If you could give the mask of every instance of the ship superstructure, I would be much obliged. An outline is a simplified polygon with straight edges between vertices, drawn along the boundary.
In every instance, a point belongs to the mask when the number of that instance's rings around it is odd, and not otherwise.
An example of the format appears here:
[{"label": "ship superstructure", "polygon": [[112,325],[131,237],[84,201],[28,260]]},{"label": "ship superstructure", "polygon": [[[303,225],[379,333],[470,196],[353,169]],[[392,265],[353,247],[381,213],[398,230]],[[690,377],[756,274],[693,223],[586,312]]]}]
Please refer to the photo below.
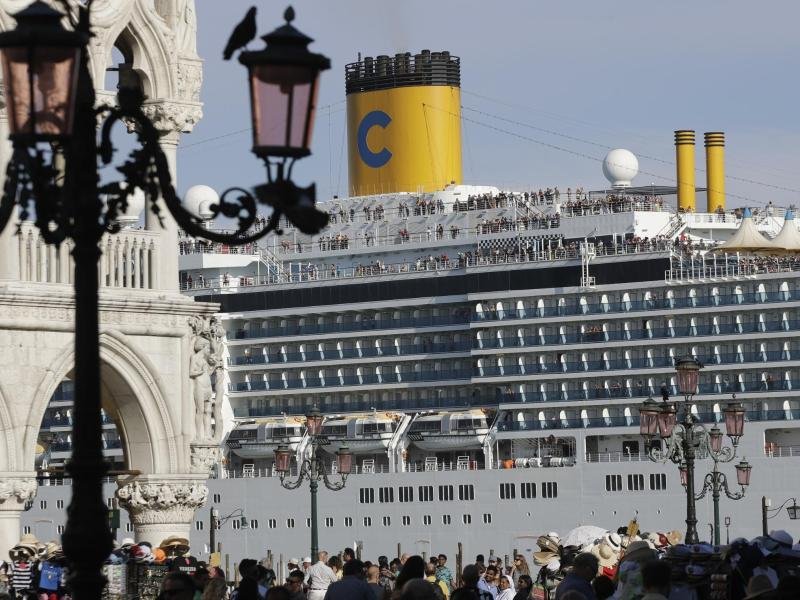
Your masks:
[{"label": "ship superstructure", "polygon": [[[230,247],[181,239],[181,289],[198,300],[219,302],[226,335],[226,385],[225,460],[210,483],[211,501],[222,514],[241,508],[248,517],[249,532],[236,519],[216,536],[233,558],[266,553],[305,554],[308,500],[281,487],[274,469],[274,448],[285,443],[302,459],[309,442],[301,416],[316,405],[324,413],[329,469],[335,469],[335,449],[345,443],[355,455],[355,470],[343,491],[320,495],[321,543],[332,549],[359,542],[370,555],[391,552],[396,543],[413,552],[453,551],[460,540],[468,555],[494,548],[498,554],[533,551],[538,534],[591,523],[614,529],[638,515],[643,528],[682,529],[685,494],[675,467],[651,463],[639,431],[639,406],[648,398],[677,400],[674,359],[691,354],[704,363],[699,388],[688,408],[702,424],[720,423],[727,402],[743,402],[749,420],[739,450],[753,465],[752,488],[744,500],[723,505],[738,535],[758,534],[760,496],[792,497],[798,476],[800,389],[800,264],[789,258],[749,258],[737,253],[709,252],[740,229],[743,219],[772,237],[788,222],[785,210],[768,204],[754,216],[726,210],[721,182],[723,135],[717,131],[705,137],[709,153],[707,188],[694,187],[694,132],[676,132],[677,186],[633,186],[637,160],[627,151],[613,150],[603,167],[610,184],[593,189],[533,186],[521,191],[460,184],[460,167],[435,189],[402,181],[409,169],[380,170],[416,150],[435,160],[428,144],[397,143],[392,110],[410,101],[431,119],[435,95],[457,93],[459,60],[447,53],[379,57],[347,66],[351,162],[392,154],[386,164],[355,169],[359,190],[379,182],[385,193],[331,199],[320,206],[330,214],[330,226],[317,236],[305,236],[285,222],[283,235],[262,246]],[[208,523],[198,514],[192,544],[199,554],[205,548]],[[208,189],[186,201],[201,215],[209,200]],[[393,119],[384,125],[367,116],[381,110]],[[711,505],[699,504],[701,524],[710,520]],[[707,197],[707,212],[698,212],[697,195]],[[409,109],[410,124],[421,116]]]}]

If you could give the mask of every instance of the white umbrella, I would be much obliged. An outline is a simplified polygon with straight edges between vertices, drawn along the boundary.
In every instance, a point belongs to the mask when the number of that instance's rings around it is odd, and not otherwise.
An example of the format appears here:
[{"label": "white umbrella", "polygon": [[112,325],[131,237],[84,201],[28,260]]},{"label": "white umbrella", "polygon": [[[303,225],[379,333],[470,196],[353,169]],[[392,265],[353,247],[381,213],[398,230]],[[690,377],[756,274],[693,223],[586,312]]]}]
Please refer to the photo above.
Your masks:
[{"label": "white umbrella", "polygon": [[607,530],[597,526],[587,525],[583,525],[575,528],[565,535],[561,543],[563,547],[572,546],[582,547],[593,543],[607,533]]}]

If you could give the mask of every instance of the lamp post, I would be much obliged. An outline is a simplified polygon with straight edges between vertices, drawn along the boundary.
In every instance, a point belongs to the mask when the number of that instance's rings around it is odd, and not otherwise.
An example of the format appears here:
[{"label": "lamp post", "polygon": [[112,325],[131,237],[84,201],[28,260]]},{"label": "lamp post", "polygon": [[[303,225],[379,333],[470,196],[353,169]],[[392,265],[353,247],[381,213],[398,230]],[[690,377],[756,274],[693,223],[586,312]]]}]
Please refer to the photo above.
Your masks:
[{"label": "lamp post", "polygon": [[[779,514],[781,509],[786,507],[787,513],[791,520],[795,520],[800,519],[800,507],[797,503],[796,498],[790,498],[786,500],[778,507],[774,509],[770,508],[771,504],[771,500],[764,496],[762,499],[762,534],[767,537],[768,533],[768,528],[767,523],[768,519],[773,518]],[[792,502],[792,506],[786,506],[790,501]]]},{"label": "lamp post", "polygon": [[[649,449],[648,455],[651,460],[664,463],[671,461],[679,466],[680,480],[686,491],[686,520],[687,528],[685,538],[687,544],[698,544],[696,502],[711,490],[714,506],[714,523],[713,527],[715,543],[719,545],[719,499],[722,491],[731,499],[742,499],[750,479],[751,465],[744,460],[736,465],[738,484],[742,487],[740,492],[731,492],[725,474],[719,471],[719,464],[729,462],[736,458],[736,450],[743,434],[745,411],[739,403],[730,403],[724,410],[727,435],[733,443],[731,447],[722,447],[722,432],[715,425],[710,431],[691,414],[690,400],[697,390],[701,365],[694,357],[685,357],[675,362],[679,391],[684,397],[681,421],[677,420],[677,409],[674,404],[666,402],[658,403],[649,398],[640,408],[640,434],[649,442],[658,435],[667,448],[655,447]],[[705,454],[711,456],[714,461],[713,471],[704,477],[702,489],[696,494],[694,479],[696,458]]]},{"label": "lamp post", "polygon": [[[270,72],[270,65],[282,66],[270,81],[277,81],[278,92],[267,97],[254,92],[251,96],[254,127],[254,153],[267,163],[267,183],[255,187],[252,193],[239,187],[228,189],[211,209],[213,218],[221,215],[237,221],[234,234],[206,230],[202,221],[184,209],[173,187],[168,160],[160,146],[158,131],[142,111],[142,87],[119,87],[116,105],[95,107],[95,92],[88,65],[92,3],[76,3],[68,16],[37,0],[15,15],[16,28],[0,34],[5,91],[13,153],[8,165],[0,208],[0,232],[18,211],[21,220],[33,218],[44,243],[58,245],[70,238],[73,242],[75,305],[75,403],[73,423],[73,452],[67,468],[73,480],[72,497],[62,541],[70,572],[69,586],[75,600],[100,599],[105,582],[101,567],[113,547],[101,485],[107,469],[102,452],[98,299],[99,242],[104,235],[119,232],[118,217],[134,194],[143,192],[154,213],[163,219],[166,208],[188,235],[234,245],[252,243],[277,229],[283,215],[305,233],[317,233],[327,222],[327,215],[314,208],[314,185],[301,190],[287,178],[296,159],[308,154],[308,144],[313,125],[315,94],[291,94],[296,87],[304,90],[313,74],[313,91],[320,71],[330,66],[323,57],[309,68],[305,45],[312,40],[302,35],[289,44],[281,36],[264,38],[280,52],[250,54],[249,72]],[[115,124],[124,122],[135,129],[139,145],[117,169],[123,179],[100,185],[98,166],[112,163],[115,151],[110,135]],[[274,119],[285,119],[285,131],[304,130],[301,138],[288,134],[276,145],[260,145],[265,138],[263,127],[275,126]],[[258,203],[274,208],[266,228],[253,232]],[[284,37],[294,29],[289,23],[278,29]],[[284,96],[291,98],[292,110],[287,110]],[[294,110],[305,101],[305,113]],[[297,152],[297,143],[305,144],[303,152]],[[66,18],[73,29],[61,25]]]},{"label": "lamp post", "polygon": [[227,522],[233,518],[240,518],[240,529],[249,529],[248,521],[242,508],[236,509],[229,514],[223,517],[219,517],[219,512],[215,505],[210,508],[210,521],[209,542],[210,554],[216,552],[216,530]]},{"label": "lamp post", "polygon": [[280,477],[281,486],[289,490],[298,488],[306,479],[309,483],[311,498],[311,559],[317,557],[319,548],[317,514],[317,495],[319,482],[323,480],[324,486],[333,491],[339,491],[345,487],[346,480],[351,471],[353,456],[347,446],[342,446],[336,454],[337,458],[337,471],[340,477],[340,481],[336,482],[329,479],[323,459],[318,455],[321,447],[329,444],[328,439],[321,435],[323,417],[316,405],[306,417],[306,429],[311,441],[311,446],[309,456],[300,460],[298,476],[294,481],[287,480],[291,462],[291,451],[287,446],[281,445],[275,452],[275,467]]}]

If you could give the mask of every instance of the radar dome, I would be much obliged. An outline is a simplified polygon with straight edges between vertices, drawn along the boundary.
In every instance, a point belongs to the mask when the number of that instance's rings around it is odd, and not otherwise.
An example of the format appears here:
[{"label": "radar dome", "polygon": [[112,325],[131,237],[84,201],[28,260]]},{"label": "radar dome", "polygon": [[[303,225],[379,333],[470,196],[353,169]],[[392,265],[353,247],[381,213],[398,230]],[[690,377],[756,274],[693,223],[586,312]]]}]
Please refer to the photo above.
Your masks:
[{"label": "radar dome", "polygon": [[184,196],[183,203],[184,208],[196,217],[206,220],[211,218],[213,214],[210,209],[210,206],[219,202],[219,195],[214,189],[209,186],[200,184],[202,185],[195,185],[189,188]]},{"label": "radar dome", "polygon": [[612,188],[626,188],[631,186],[631,181],[638,173],[639,167],[637,158],[633,153],[625,149],[612,149],[606,156],[603,162],[603,172],[605,176],[611,184]]},{"label": "radar dome", "polygon": [[146,197],[142,189],[137,187],[127,199],[127,208],[117,216],[117,220],[121,227],[134,227],[139,224],[140,216],[144,209]]}]

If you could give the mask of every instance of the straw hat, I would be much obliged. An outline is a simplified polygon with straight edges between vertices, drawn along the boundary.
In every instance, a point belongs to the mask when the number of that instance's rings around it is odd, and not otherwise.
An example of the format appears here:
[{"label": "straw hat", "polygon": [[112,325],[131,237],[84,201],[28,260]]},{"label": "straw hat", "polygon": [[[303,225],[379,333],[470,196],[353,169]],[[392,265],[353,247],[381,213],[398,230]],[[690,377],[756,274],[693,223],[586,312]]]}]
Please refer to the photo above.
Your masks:
[{"label": "straw hat", "polygon": [[120,547],[122,549],[128,549],[133,546],[135,545],[135,541],[131,537],[127,537],[122,540]]},{"label": "straw hat", "polygon": [[190,548],[189,540],[186,538],[178,536],[170,536],[162,541],[159,547],[166,555],[179,555],[186,554]]},{"label": "straw hat", "polygon": [[619,557],[618,552],[613,549],[610,545],[604,542],[599,543],[592,548],[591,553],[599,560],[599,567],[612,567],[616,565]]}]

